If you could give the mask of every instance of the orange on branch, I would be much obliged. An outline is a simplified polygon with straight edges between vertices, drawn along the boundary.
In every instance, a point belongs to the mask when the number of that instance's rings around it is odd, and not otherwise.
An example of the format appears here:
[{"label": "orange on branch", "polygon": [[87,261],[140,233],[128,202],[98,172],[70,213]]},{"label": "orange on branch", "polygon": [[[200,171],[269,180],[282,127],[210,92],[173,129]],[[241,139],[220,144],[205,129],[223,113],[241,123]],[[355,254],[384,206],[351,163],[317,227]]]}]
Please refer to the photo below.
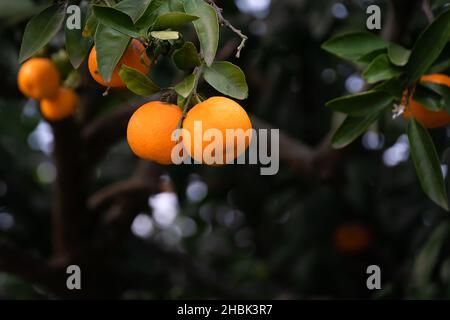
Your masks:
[{"label": "orange on branch", "polygon": [[129,122],[127,130],[127,137],[128,143],[133,152],[139,157],[143,159],[167,165],[172,163],[171,154],[173,149],[178,142],[172,140],[172,135],[176,129],[182,117],[182,111],[178,106],[158,101],[154,101],[143,105],[134,113]]},{"label": "orange on branch", "polygon": [[79,103],[79,99],[77,95],[73,90],[65,88],[60,88],[56,96],[50,99],[45,99],[41,100],[41,111],[45,119],[52,121],[58,121],[73,115]]},{"label": "orange on branch", "polygon": [[[250,146],[252,125],[247,113],[239,104],[232,100],[224,97],[212,97],[194,106],[187,114],[183,124],[183,141],[187,152],[195,161],[215,165],[220,165],[228,163],[242,154]],[[205,137],[204,133],[211,129],[222,136],[222,141],[215,141],[215,137]],[[216,155],[213,149],[211,153],[207,152],[213,144],[222,142],[221,149],[217,148],[217,150],[221,150],[223,157]],[[233,135],[227,135],[227,130],[234,130],[235,133],[241,136]],[[190,139],[186,139],[185,134],[189,135]],[[215,136],[213,131],[210,132]],[[199,131],[201,125],[201,133]],[[197,135],[199,132],[201,136]]]},{"label": "orange on branch", "polygon": [[[410,111],[406,105],[406,97],[404,97],[403,102],[405,105],[405,110],[403,114],[405,119],[409,119],[410,113],[412,112],[414,118],[422,125],[427,128],[436,128],[445,126],[450,124],[450,114],[443,110],[441,111],[433,111],[428,109],[424,106],[418,102],[413,100],[411,96],[409,99],[409,106],[411,110],[411,112]],[[430,74],[422,77],[420,81],[423,82],[430,82],[435,84],[444,85],[450,87],[450,77],[442,74]]]},{"label": "orange on branch", "polygon": [[112,77],[110,82],[106,82],[98,70],[97,55],[95,45],[92,49],[89,56],[88,63],[89,70],[93,79],[103,86],[108,87],[112,87],[116,88],[125,87],[125,85],[119,75],[119,71],[124,64],[141,72],[141,73],[148,74],[150,67],[151,62],[145,53],[145,47],[139,40],[133,39],[129,45],[126,50],[113,72]]},{"label": "orange on branch", "polygon": [[57,94],[60,84],[60,74],[56,67],[50,59],[44,58],[31,58],[22,65],[18,74],[18,85],[21,92],[26,96],[30,98],[37,99],[51,98]]},{"label": "orange on branch", "polygon": [[372,237],[371,233],[367,228],[367,227],[359,223],[348,223],[338,227],[335,232],[333,238],[333,243],[336,249],[340,252],[346,254],[356,254],[361,252],[367,249],[370,245],[372,241]]}]

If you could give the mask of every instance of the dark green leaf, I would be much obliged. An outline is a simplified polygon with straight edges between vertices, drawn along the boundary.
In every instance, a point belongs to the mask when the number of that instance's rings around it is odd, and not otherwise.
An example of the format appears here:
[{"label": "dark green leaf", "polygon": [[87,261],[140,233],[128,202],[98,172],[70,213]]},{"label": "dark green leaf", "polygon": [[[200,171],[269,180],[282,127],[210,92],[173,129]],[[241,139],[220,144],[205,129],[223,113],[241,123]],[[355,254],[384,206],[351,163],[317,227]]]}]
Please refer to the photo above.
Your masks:
[{"label": "dark green leaf", "polygon": [[421,81],[421,86],[425,87],[431,90],[435,93],[440,95],[441,99],[442,108],[446,110],[446,111],[450,113],[450,87],[449,87],[445,85],[441,85],[436,83],[425,81]]},{"label": "dark green leaf", "polygon": [[97,18],[94,13],[90,10],[91,11],[88,16],[84,29],[82,33],[82,36],[86,38],[93,37],[94,37],[96,31],[99,23]]},{"label": "dark green leaf", "polygon": [[384,82],[376,86],[373,90],[387,93],[396,98],[400,99],[402,96],[405,89],[405,83],[404,79],[400,78],[396,78],[398,79],[392,79]]},{"label": "dark green leaf", "polygon": [[375,59],[367,68],[364,72],[363,75],[366,80],[369,84],[372,84],[380,81],[387,80],[400,76],[401,72],[398,68],[391,65],[387,55],[386,54],[382,54]]},{"label": "dark green leaf", "polygon": [[333,148],[337,149],[342,148],[353,142],[356,139],[370,127],[374,122],[380,118],[383,112],[371,114],[363,117],[347,117],[342,124],[338,129],[333,136],[332,140],[332,144]]},{"label": "dark green leaf", "polygon": [[215,58],[219,41],[219,26],[217,14],[213,7],[208,4],[203,0],[192,0],[183,2],[186,13],[197,16],[200,18],[193,23],[200,41],[201,51],[207,66],[211,66]]},{"label": "dark green leaf", "polygon": [[146,11],[144,13],[139,19],[136,23],[136,27],[141,30],[146,34],[151,25],[152,26],[158,16],[168,12],[169,10],[168,4],[167,0],[152,0]]},{"label": "dark green leaf", "polygon": [[229,62],[214,62],[211,66],[206,68],[204,73],[204,77],[207,82],[218,91],[224,94],[234,98],[242,100],[248,98],[248,88],[246,80],[245,75],[241,69],[237,66]]},{"label": "dark green leaf", "polygon": [[129,67],[123,64],[119,72],[119,75],[129,90],[136,94],[143,96],[147,96],[152,95],[159,92],[160,88],[155,84],[145,75],[139,71],[133,68]]},{"label": "dark green leaf", "polygon": [[420,84],[416,86],[413,97],[413,100],[421,104],[426,108],[432,111],[440,111],[444,108],[445,102],[444,98],[439,94],[427,87]]},{"label": "dark green leaf", "polygon": [[378,91],[369,91],[362,93],[358,94],[335,99],[327,103],[326,106],[332,110],[337,111],[356,117],[360,117],[376,113],[378,113],[388,107],[392,106],[394,99],[391,95],[384,92]]},{"label": "dark green leaf", "polygon": [[183,0],[169,0],[169,7],[171,11],[176,12],[182,12],[184,11]]},{"label": "dark green leaf", "polygon": [[406,73],[410,84],[412,84],[420,78],[424,74],[425,74],[439,56],[449,40],[450,36],[450,9],[437,17],[435,21],[425,30],[421,34],[415,44],[408,63],[406,67]]},{"label": "dark green leaf", "polygon": [[130,16],[116,9],[111,7],[99,6],[93,6],[93,10],[96,16],[100,22],[106,26],[114,29],[121,32],[126,35],[131,36],[129,37],[139,38],[140,36]]},{"label": "dark green leaf", "polygon": [[[66,50],[70,60],[74,68],[77,69],[81,64],[89,52],[89,51],[93,44],[93,37],[83,37],[82,33],[82,29],[77,29],[69,30],[66,23],[65,30],[65,38]],[[82,27],[86,22],[87,10],[85,9],[81,11],[81,19]]]},{"label": "dark green leaf", "polygon": [[365,66],[367,66],[373,62],[373,60],[382,54],[386,54],[388,50],[384,49],[380,49],[382,50],[376,50],[362,56],[355,61],[358,64]]},{"label": "dark green leaf", "polygon": [[199,17],[181,12],[170,12],[165,14],[158,17],[155,22],[152,28],[152,30],[163,30],[171,28],[174,29],[181,27],[186,24],[193,21],[198,19]]},{"label": "dark green leaf", "polygon": [[19,62],[22,62],[29,58],[48,43],[60,29],[63,23],[65,15],[65,8],[66,7],[54,4],[32,18],[26,25],[20,50],[19,58]]},{"label": "dark green leaf", "polygon": [[126,14],[131,18],[133,22],[135,22],[141,18],[149,6],[152,1],[153,0],[138,0],[140,1],[132,0],[122,0],[122,1],[118,3],[113,7],[116,9]]},{"label": "dark green leaf", "polygon": [[194,68],[200,65],[201,63],[197,50],[194,44],[190,42],[186,42],[181,48],[174,51],[173,57],[172,57],[175,64],[178,68],[185,71],[189,71]]},{"label": "dark green leaf", "polygon": [[97,29],[95,36],[95,42],[97,57],[99,71],[106,83],[110,81],[114,70],[124,53],[130,41],[130,37],[112,28],[107,27],[100,24]]},{"label": "dark green leaf", "polygon": [[181,82],[175,86],[175,91],[181,96],[185,98],[187,98],[192,92],[194,88],[196,80],[194,73],[186,78]]},{"label": "dark green leaf", "polygon": [[356,60],[360,58],[365,55],[377,50],[384,49],[387,47],[387,43],[383,40],[373,34],[366,32],[360,32],[358,33],[354,33],[348,34],[334,38],[324,43],[322,46],[323,49],[339,57],[350,60]]},{"label": "dark green leaf", "polygon": [[390,43],[388,47],[388,55],[391,62],[393,64],[397,66],[404,66],[408,63],[411,53],[411,51],[400,46],[394,43]]},{"label": "dark green leaf", "polygon": [[427,130],[420,125],[414,118],[410,118],[408,125],[408,135],[412,159],[415,165],[417,174],[421,185],[424,191],[432,201],[433,201],[444,209],[448,211],[448,202],[446,189],[438,155],[433,142]]}]

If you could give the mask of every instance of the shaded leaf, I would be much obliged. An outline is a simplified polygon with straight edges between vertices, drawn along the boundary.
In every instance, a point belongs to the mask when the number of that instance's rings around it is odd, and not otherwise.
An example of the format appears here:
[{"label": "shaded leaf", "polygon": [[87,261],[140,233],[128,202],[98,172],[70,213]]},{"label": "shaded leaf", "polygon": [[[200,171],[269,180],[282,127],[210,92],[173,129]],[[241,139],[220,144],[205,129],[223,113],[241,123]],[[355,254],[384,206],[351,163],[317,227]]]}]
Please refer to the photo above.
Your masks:
[{"label": "shaded leaf", "polygon": [[339,98],[331,101],[326,104],[327,107],[335,111],[338,111],[355,117],[359,117],[377,113],[383,110],[388,107],[392,106],[394,99],[391,95],[385,92],[379,91],[370,91],[358,94]]},{"label": "shaded leaf", "polygon": [[136,94],[143,96],[147,96],[152,95],[159,92],[160,90],[159,86],[152,82],[146,75],[135,69],[127,66],[123,64],[119,72],[119,76],[125,84],[129,90]]},{"label": "shaded leaf", "polygon": [[208,4],[203,0],[191,0],[184,3],[185,12],[199,17],[198,20],[193,21],[193,23],[200,41],[201,51],[207,66],[211,66],[215,58],[219,41],[219,26],[217,14],[213,7]]},{"label": "shaded leaf", "polygon": [[401,46],[394,43],[390,43],[388,47],[388,53],[389,59],[391,63],[397,66],[405,66],[408,62],[411,54],[410,50],[406,49]]},{"label": "shaded leaf", "polygon": [[367,68],[364,72],[363,75],[366,80],[369,84],[372,84],[380,81],[387,80],[397,77],[401,74],[401,70],[391,65],[387,55],[386,54],[382,54],[375,59]]},{"label": "shaded leaf", "polygon": [[199,17],[181,12],[170,12],[165,14],[158,17],[155,22],[152,28],[152,30],[163,30],[171,28],[178,28],[188,23],[198,19]]},{"label": "shaded leaf", "polygon": [[181,96],[185,98],[187,98],[192,92],[195,86],[195,80],[196,78],[194,74],[192,74],[184,79],[184,80],[175,86],[175,91]]},{"label": "shaded leaf", "polygon": [[172,58],[176,66],[180,69],[185,71],[189,71],[195,67],[200,66],[201,62],[198,54],[197,49],[192,42],[186,42],[181,48],[174,51]]},{"label": "shaded leaf", "polygon": [[447,11],[438,16],[432,24],[422,32],[415,44],[408,63],[406,66],[406,73],[410,84],[412,84],[428,71],[428,70],[439,56],[442,51],[445,47],[450,37],[450,10]]},{"label": "shaded leaf", "polygon": [[[66,50],[70,60],[74,68],[77,69],[81,65],[88,53],[93,44],[93,37],[83,37],[83,33],[82,29],[77,29],[69,30],[66,23],[65,30],[65,40]],[[81,20],[82,26],[85,25],[87,16],[87,10],[85,9],[81,11]]]},{"label": "shaded leaf", "polygon": [[132,0],[122,0],[121,2],[117,3],[114,7],[115,9],[120,11],[126,14],[131,18],[133,22],[135,22],[141,18],[149,6],[152,1],[153,0],[138,0],[140,1]]},{"label": "shaded leaf", "polygon": [[322,45],[323,49],[339,57],[350,60],[356,60],[374,51],[387,48],[387,43],[379,37],[375,36],[374,34],[366,32],[360,32],[356,33],[352,33],[340,36],[327,41]]},{"label": "shaded leaf", "polygon": [[342,124],[338,129],[333,136],[332,141],[332,147],[337,149],[342,148],[350,144],[368,129],[374,122],[380,118],[384,111],[383,112],[371,114],[363,117],[347,117]]},{"label": "shaded leaf", "polygon": [[148,6],[146,10],[136,23],[136,27],[141,30],[146,34],[151,25],[152,26],[158,16],[163,14],[169,11],[168,3],[167,0],[152,0],[149,6]]},{"label": "shaded leaf", "polygon": [[130,41],[130,37],[112,28],[107,27],[100,24],[97,29],[95,36],[95,42],[97,57],[98,69],[103,78],[107,82],[111,81],[111,78],[114,70],[124,53]]},{"label": "shaded leaf", "polygon": [[139,38],[140,36],[130,16],[116,9],[111,7],[99,6],[93,6],[93,10],[96,16],[100,22],[106,26],[114,29],[121,32],[126,35],[131,36],[129,37]]},{"label": "shaded leaf", "polygon": [[410,118],[408,125],[408,136],[412,159],[416,168],[416,171],[422,188],[429,198],[444,209],[448,211],[448,202],[446,189],[438,155],[433,142],[427,130],[418,123],[414,118]]},{"label": "shaded leaf", "polygon": [[63,23],[65,16],[65,6],[61,6],[56,4],[47,8],[35,16],[27,23],[23,36],[19,57],[19,62],[22,62],[29,58],[48,43],[60,29]]},{"label": "shaded leaf", "polygon": [[421,104],[426,108],[432,111],[440,111],[444,108],[445,102],[444,98],[440,94],[421,84],[418,84],[414,92],[413,100]]},{"label": "shaded leaf", "polygon": [[206,68],[204,73],[204,77],[207,82],[218,91],[224,94],[234,98],[242,100],[248,98],[248,86],[246,80],[245,75],[241,69],[237,66],[229,62],[214,62],[211,66]]}]

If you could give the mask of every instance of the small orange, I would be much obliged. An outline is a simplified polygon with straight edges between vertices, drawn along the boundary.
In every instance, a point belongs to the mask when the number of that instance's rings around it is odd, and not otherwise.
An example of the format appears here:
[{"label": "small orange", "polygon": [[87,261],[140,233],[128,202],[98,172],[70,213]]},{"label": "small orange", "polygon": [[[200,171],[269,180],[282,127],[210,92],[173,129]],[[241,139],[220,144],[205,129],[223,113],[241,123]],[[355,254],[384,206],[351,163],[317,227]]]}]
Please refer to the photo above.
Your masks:
[{"label": "small orange", "polygon": [[172,140],[172,135],[176,129],[182,117],[182,110],[176,105],[170,104],[159,101],[155,101],[143,105],[135,111],[128,124],[127,133],[127,137],[128,143],[133,152],[139,157],[146,160],[153,161],[162,164],[167,165],[172,163],[172,149],[176,146],[177,142]]},{"label": "small orange", "polygon": [[335,248],[340,252],[346,254],[355,254],[359,253],[363,251],[369,247],[372,241],[372,236],[370,231],[363,224],[357,223],[348,223],[340,226],[336,229],[333,240]]},{"label": "small orange", "polygon": [[[103,86],[108,87],[125,87],[125,85],[121,79],[119,75],[120,68],[124,64],[141,72],[148,75],[149,69],[150,61],[145,53],[145,47],[139,40],[133,39],[127,48],[124,54],[117,65],[113,72],[112,77],[110,82],[106,82],[101,75],[98,69],[97,59],[97,55],[95,45],[92,49],[89,56],[88,63],[89,70],[93,79]],[[144,62],[140,60],[144,53]]]},{"label": "small orange", "polygon": [[[426,108],[421,104],[417,102],[410,98],[409,102],[412,113],[415,119],[425,127],[428,128],[436,128],[444,126],[450,124],[450,114],[443,110],[441,111],[432,111]],[[442,74],[430,74],[422,77],[420,81],[423,82],[429,82],[450,87],[450,77]],[[403,115],[405,119],[409,119],[410,115],[410,112],[406,106]],[[404,101],[406,98],[404,96]]]},{"label": "small orange", "polygon": [[41,111],[45,119],[49,121],[58,121],[73,115],[79,103],[79,99],[77,95],[73,90],[61,87],[55,97],[50,99],[45,99],[41,100]]},{"label": "small orange", "polygon": [[51,60],[46,58],[31,58],[22,65],[18,74],[18,86],[22,93],[29,98],[38,99],[50,98],[56,95],[60,85],[60,76],[59,72]]},{"label": "small orange", "polygon": [[[243,153],[249,146],[251,139],[251,134],[247,135],[253,127],[247,113],[239,104],[232,100],[224,97],[212,97],[194,106],[187,114],[183,124],[183,143],[188,154],[198,162],[205,163],[211,165],[221,165],[233,160]],[[236,135],[227,137],[227,130],[235,130],[236,134],[242,134],[240,140]],[[216,159],[215,149],[221,150],[218,148],[222,148],[223,160],[218,154]],[[211,133],[213,137],[205,137],[204,133],[211,128]],[[213,131],[222,136],[221,141],[215,141],[216,135]],[[185,134],[189,133],[190,139],[186,139]],[[217,149],[213,146],[216,142]],[[201,125],[201,133],[199,129]],[[222,145],[218,144],[222,141]]]}]

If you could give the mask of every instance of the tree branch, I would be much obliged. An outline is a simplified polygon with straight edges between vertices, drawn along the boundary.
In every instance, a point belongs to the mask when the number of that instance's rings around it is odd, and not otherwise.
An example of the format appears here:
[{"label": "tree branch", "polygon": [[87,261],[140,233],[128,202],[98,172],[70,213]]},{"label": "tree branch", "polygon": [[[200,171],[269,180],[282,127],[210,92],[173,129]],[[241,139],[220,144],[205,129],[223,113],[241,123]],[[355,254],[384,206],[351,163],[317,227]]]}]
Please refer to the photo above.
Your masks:
[{"label": "tree branch", "polygon": [[236,57],[239,58],[242,50],[245,46],[246,42],[248,38],[244,33],[243,35],[242,31],[233,26],[228,20],[224,18],[223,13],[223,9],[218,6],[214,1],[215,0],[207,0],[207,1],[215,10],[217,14],[219,21],[220,24],[227,27],[233,32],[241,38],[241,42],[237,48]]}]

